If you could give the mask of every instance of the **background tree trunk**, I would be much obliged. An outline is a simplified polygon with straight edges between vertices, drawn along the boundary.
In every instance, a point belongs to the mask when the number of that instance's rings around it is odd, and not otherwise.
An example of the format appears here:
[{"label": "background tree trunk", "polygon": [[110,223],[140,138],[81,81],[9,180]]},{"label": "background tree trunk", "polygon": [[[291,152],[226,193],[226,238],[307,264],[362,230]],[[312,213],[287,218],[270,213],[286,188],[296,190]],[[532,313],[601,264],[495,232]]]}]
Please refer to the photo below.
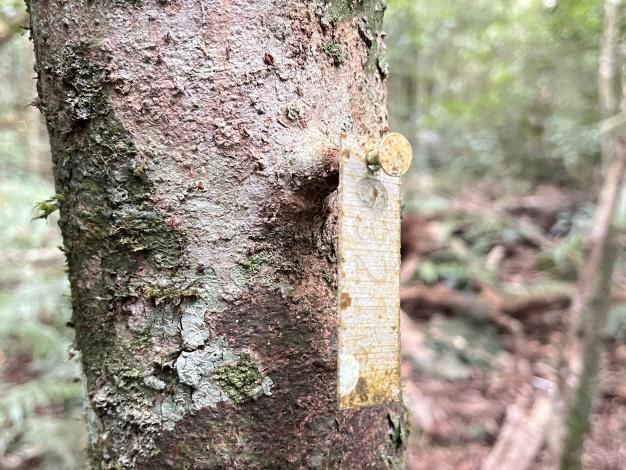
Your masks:
[{"label": "background tree trunk", "polygon": [[383,468],[400,465],[403,446],[401,406],[377,406],[343,413],[336,410],[336,270],[334,248],[336,175],[321,163],[334,159],[341,130],[380,137],[387,125],[383,79],[381,25],[385,2],[377,0],[349,1],[150,0],[146,1],[31,0],[29,7],[39,82],[39,105],[47,119],[71,285],[77,348],[81,352],[87,388],[92,464],[98,468]]}]

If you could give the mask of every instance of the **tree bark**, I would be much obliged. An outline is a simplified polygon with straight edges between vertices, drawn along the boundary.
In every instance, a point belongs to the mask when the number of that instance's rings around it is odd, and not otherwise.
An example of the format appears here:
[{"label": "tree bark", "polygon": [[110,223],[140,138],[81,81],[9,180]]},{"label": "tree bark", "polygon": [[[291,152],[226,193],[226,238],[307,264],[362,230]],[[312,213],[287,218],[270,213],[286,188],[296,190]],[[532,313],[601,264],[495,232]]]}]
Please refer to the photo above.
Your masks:
[{"label": "tree bark", "polygon": [[[605,347],[604,331],[612,303],[611,295],[613,275],[618,254],[618,249],[615,238],[615,210],[618,196],[622,188],[626,165],[626,136],[622,135],[618,143],[610,169],[605,178],[592,229],[588,239],[589,250],[585,264],[580,273],[577,292],[573,299],[570,311],[568,338],[564,348],[570,363],[564,374],[575,373],[573,392],[561,385],[561,394],[569,401],[566,422],[566,430],[560,462],[560,470],[577,470],[582,468],[582,456],[584,440],[590,428],[592,406],[596,391],[602,353]],[[578,333],[582,324],[585,328],[581,348],[578,344]],[[567,385],[567,374],[560,382]],[[578,366],[577,361],[582,361],[582,368]]]},{"label": "tree bark", "polygon": [[85,375],[92,466],[98,468],[388,468],[402,465],[404,411],[399,403],[339,412],[336,405],[336,311],[335,208],[336,173],[323,163],[335,159],[340,131],[380,137],[386,130],[381,0],[334,1],[118,0],[30,0],[31,26],[37,61],[39,103],[49,129],[63,234],[72,292],[73,320]]},{"label": "tree bark", "polygon": [[618,69],[616,65],[618,52],[619,38],[621,19],[620,11],[621,0],[604,0],[604,26],[599,58],[598,81],[598,94],[602,112],[605,117],[609,117],[619,111],[619,100],[618,87],[616,79],[616,73]]}]

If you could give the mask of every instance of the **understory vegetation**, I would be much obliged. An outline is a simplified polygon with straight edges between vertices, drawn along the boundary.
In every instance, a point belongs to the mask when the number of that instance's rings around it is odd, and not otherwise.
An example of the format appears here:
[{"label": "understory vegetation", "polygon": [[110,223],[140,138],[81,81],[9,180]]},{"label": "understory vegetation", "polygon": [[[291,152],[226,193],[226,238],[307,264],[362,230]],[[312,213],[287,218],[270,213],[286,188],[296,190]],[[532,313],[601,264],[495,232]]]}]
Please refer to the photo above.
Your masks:
[{"label": "understory vegetation", "polygon": [[[605,110],[600,91],[621,99],[620,73],[624,63],[624,25],[617,27],[613,79],[608,90],[599,90],[599,64],[604,45],[605,2],[593,1],[462,1],[419,2],[393,0],[387,17],[391,127],[410,135],[416,150],[413,171],[404,182],[405,198],[402,244],[403,373],[406,402],[413,415],[413,435],[408,468],[510,468],[497,463],[499,445],[508,440],[514,448],[532,447],[523,434],[512,430],[535,424],[540,438],[529,467],[518,461],[514,468],[557,469],[566,427],[557,412],[549,409],[548,425],[536,425],[543,397],[567,408],[562,381],[562,363],[584,361],[581,356],[566,349],[572,304],[579,290],[578,279],[587,265],[590,248],[588,237],[595,225],[598,197],[612,159],[602,146],[621,130],[624,115]],[[581,468],[625,468],[626,409],[625,376],[626,268],[623,258],[624,233],[617,229],[618,255],[610,291],[601,293],[612,305],[600,334],[605,345],[591,417],[591,429],[584,446]],[[625,16],[624,4],[606,1],[616,5],[617,19]],[[616,219],[623,220],[623,194]]]}]

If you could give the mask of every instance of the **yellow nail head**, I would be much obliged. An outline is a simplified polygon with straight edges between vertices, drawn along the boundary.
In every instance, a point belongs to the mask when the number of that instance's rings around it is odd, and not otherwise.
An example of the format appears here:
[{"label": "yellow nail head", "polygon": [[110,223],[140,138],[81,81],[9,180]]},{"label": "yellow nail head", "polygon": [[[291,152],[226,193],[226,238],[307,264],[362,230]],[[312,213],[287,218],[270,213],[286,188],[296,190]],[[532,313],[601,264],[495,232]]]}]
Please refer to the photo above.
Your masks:
[{"label": "yellow nail head", "polygon": [[408,139],[399,133],[393,132],[384,136],[381,141],[378,148],[378,163],[385,173],[391,176],[400,176],[406,173],[410,167],[412,160],[412,147]]}]

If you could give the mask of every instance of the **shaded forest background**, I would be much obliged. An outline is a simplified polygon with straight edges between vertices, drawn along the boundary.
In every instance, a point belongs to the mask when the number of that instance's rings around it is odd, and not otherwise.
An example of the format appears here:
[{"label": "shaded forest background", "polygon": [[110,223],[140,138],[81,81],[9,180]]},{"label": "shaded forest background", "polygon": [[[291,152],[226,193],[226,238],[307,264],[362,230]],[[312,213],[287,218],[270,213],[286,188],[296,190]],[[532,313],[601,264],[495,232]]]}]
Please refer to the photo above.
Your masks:
[{"label": "shaded forest background", "polygon": [[[403,262],[402,274],[403,370],[406,403],[412,412],[409,469],[479,469],[512,414],[527,412],[540,395],[553,393],[565,318],[584,257],[583,241],[590,228],[602,176],[609,163],[602,158],[601,143],[613,121],[604,118],[598,99],[598,65],[603,27],[603,2],[587,0],[443,0],[431,1],[391,0],[386,17],[390,127],[410,137],[416,150],[413,168],[404,183]],[[22,2],[0,0],[0,181],[0,469],[39,468],[84,468],[83,449],[86,445],[77,359],[73,353],[67,283],[57,218],[47,138],[38,110],[34,107],[35,89],[31,44],[24,28],[26,14]],[[603,358],[598,400],[593,413],[593,431],[585,446],[585,469],[626,469],[626,267],[620,258],[614,282],[615,299],[606,330],[609,347]],[[534,468],[551,468],[555,463],[554,436],[547,436]],[[617,66],[620,73],[626,54],[626,38],[620,29]]]}]

